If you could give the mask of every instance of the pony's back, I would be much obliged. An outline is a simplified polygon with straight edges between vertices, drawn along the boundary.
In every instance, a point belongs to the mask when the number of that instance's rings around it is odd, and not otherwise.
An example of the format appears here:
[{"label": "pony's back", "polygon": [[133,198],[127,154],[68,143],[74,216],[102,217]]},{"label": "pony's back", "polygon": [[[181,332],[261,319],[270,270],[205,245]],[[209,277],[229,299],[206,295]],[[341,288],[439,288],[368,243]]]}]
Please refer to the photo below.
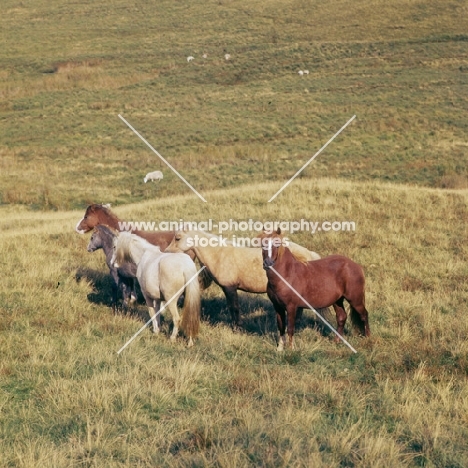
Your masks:
[{"label": "pony's back", "polygon": [[150,243],[146,240],[137,235],[133,234],[130,232],[122,232],[117,235],[115,242],[116,252],[116,261],[118,264],[131,263],[138,263],[140,259],[146,251],[150,252],[154,255],[162,254],[160,248]]}]

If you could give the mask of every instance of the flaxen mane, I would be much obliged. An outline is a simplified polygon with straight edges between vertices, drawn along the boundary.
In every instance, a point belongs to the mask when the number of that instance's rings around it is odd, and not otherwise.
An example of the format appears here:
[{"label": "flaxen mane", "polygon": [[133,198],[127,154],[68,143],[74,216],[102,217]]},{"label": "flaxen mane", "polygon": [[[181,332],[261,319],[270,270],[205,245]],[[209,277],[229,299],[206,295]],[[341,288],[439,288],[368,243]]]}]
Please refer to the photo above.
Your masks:
[{"label": "flaxen mane", "polygon": [[[289,247],[288,248],[295,259],[301,263],[305,264],[310,260],[310,256],[305,252],[308,252],[306,248],[300,246],[292,242],[288,242],[287,246],[284,245],[283,240],[283,235],[275,233],[273,238],[277,238],[281,239],[281,245],[278,250],[278,257],[280,258],[284,255],[285,247]],[[265,233],[261,233],[258,237],[262,240],[269,237],[269,235]]]}]

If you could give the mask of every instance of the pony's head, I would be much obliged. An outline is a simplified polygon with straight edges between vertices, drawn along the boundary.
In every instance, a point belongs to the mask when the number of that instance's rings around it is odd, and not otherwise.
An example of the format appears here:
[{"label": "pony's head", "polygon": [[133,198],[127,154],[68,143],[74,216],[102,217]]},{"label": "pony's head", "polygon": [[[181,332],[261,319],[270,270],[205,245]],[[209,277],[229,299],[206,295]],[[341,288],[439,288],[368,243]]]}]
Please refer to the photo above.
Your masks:
[{"label": "pony's head", "polygon": [[196,243],[196,239],[208,235],[202,231],[180,230],[175,233],[175,235],[173,239],[169,245],[165,250],[165,252],[174,253],[180,253],[186,252],[193,248]]},{"label": "pony's head", "polygon": [[105,244],[108,239],[112,239],[116,237],[119,233],[118,231],[108,226],[104,225],[97,225],[94,229],[87,247],[87,252],[93,252],[101,248],[105,247]]},{"label": "pony's head", "polygon": [[111,212],[110,208],[110,204],[93,204],[88,206],[85,212],[84,216],[76,225],[75,229],[78,233],[82,234],[86,233],[90,231],[96,226],[100,224],[107,224],[112,225],[118,223],[118,218]]},{"label": "pony's head", "polygon": [[87,251],[89,252],[93,252],[101,248],[103,248],[103,243],[100,231],[95,228],[96,229],[94,229],[87,247]]},{"label": "pony's head", "polygon": [[281,229],[279,227],[277,230],[269,233],[265,231],[258,237],[261,239],[262,250],[263,264],[263,268],[267,270],[274,265],[277,260],[283,255],[285,247],[283,237],[281,233]]}]

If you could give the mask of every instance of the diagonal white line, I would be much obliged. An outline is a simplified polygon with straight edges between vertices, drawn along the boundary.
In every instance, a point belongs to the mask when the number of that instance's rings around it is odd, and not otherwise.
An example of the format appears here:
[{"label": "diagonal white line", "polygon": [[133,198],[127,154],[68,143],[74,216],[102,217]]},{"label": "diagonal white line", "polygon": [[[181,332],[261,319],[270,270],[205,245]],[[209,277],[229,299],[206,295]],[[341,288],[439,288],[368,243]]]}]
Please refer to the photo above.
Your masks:
[{"label": "diagonal white line", "polygon": [[194,275],[174,294],[170,300],[166,302],[164,306],[147,322],[137,331],[117,353],[119,354],[139,335],[152,321],[156,319],[158,315],[162,313],[167,306],[183,291],[188,284],[192,281],[200,274],[202,270],[206,268],[205,266],[201,266],[203,267]]},{"label": "diagonal white line", "polygon": [[141,136],[135,128],[125,119],[118,113],[118,116],[137,136],[157,155],[176,175],[205,203],[207,202],[203,196],[179,173],[165,158],[161,156],[159,152],[153,148],[147,140]]},{"label": "diagonal white line", "polygon": [[318,313],[316,309],[310,305],[308,301],[304,298],[302,296],[288,281],[271,266],[268,268],[273,271],[296,295],[316,314],[331,331],[337,336],[355,353],[358,353],[347,340],[334,329],[332,325]]},{"label": "diagonal white line", "polygon": [[322,147],[312,158],[310,158],[308,162],[304,164],[288,182],[282,186],[275,195],[268,200],[268,203],[274,199],[305,169],[323,150],[348,126],[356,117],[355,115],[337,132],[336,132],[334,136],[324,145]]}]

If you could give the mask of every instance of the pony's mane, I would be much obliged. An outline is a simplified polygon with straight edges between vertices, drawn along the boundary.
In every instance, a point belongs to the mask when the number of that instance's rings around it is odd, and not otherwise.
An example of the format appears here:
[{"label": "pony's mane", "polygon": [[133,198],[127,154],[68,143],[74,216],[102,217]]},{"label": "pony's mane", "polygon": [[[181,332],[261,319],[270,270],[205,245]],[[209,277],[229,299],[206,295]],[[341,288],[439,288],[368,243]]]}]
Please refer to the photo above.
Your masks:
[{"label": "pony's mane", "polygon": [[[298,261],[305,264],[309,262],[311,257],[307,254],[310,254],[306,248],[299,245],[290,241],[288,247],[293,257]],[[283,253],[284,251],[284,247],[282,246],[280,247],[283,249]]]},{"label": "pony's mane", "polygon": [[116,259],[117,263],[121,264],[128,263],[133,263],[134,261],[131,254],[131,247],[136,245],[140,252],[146,250],[151,250],[156,253],[160,253],[161,251],[159,247],[154,245],[150,243],[146,240],[136,235],[129,232],[121,232],[116,239]]},{"label": "pony's mane", "polygon": [[[290,252],[294,259],[302,263],[306,264],[309,260],[309,259],[305,251],[308,250],[300,246],[290,241],[289,240],[289,244],[288,248]],[[286,248],[283,244],[283,235],[275,233],[270,234],[262,233],[256,236],[261,239],[268,238],[272,239],[277,238],[281,239],[281,244],[278,250],[278,258],[282,258],[284,254]]]},{"label": "pony's mane", "polygon": [[97,231],[103,231],[106,233],[115,237],[119,235],[119,231],[107,225],[103,224],[99,224],[95,226],[94,230]]},{"label": "pony's mane", "polygon": [[98,210],[102,211],[107,216],[113,221],[117,224],[120,220],[110,209],[109,206],[111,205],[97,204],[93,204],[89,206],[88,207],[86,212],[90,211],[94,212]]}]

